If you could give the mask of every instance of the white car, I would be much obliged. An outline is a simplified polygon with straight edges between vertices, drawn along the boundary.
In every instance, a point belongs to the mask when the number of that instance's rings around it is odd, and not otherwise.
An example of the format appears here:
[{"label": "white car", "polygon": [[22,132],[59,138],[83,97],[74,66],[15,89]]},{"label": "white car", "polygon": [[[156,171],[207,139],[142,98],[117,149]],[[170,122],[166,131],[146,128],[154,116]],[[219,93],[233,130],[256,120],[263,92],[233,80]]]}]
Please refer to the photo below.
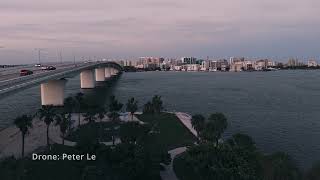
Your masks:
[{"label": "white car", "polygon": [[35,64],[35,67],[41,67],[41,64]]}]

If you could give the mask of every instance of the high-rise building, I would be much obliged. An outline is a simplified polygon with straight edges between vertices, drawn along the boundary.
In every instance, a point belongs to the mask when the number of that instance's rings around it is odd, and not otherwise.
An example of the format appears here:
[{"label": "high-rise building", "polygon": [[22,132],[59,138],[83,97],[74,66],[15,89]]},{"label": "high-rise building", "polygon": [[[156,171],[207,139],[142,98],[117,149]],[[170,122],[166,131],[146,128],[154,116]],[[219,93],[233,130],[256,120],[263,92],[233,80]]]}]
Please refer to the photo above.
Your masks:
[{"label": "high-rise building", "polygon": [[182,59],[181,57],[182,63],[187,64],[196,64],[197,59],[193,57],[183,57]]}]

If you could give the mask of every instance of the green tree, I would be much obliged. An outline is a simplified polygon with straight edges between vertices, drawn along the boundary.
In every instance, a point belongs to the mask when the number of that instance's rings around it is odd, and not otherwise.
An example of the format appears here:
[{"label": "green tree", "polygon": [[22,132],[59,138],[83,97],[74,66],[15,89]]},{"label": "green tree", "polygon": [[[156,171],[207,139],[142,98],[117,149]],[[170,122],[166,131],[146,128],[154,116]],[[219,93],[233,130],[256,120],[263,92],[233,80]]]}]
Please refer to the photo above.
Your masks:
[{"label": "green tree", "polygon": [[211,142],[207,143],[203,143],[197,146],[194,146],[190,148],[184,153],[176,158],[174,161],[174,169],[179,179],[188,180],[210,180],[214,179],[221,180],[258,180],[258,175],[255,169],[255,164],[251,164],[251,160],[247,158],[247,151],[240,149],[235,150],[228,146],[221,144],[220,148],[214,147]]},{"label": "green tree", "polygon": [[64,111],[67,113],[71,114],[73,112],[76,105],[76,102],[74,98],[70,97],[69,97],[65,99],[64,102]]},{"label": "green tree", "polygon": [[133,180],[157,180],[161,179],[160,176],[160,161],[158,161],[158,158],[153,157],[143,146],[139,144],[127,143],[121,143],[113,148],[110,156],[109,162],[111,162],[111,169],[115,177],[112,179]]},{"label": "green tree", "polygon": [[215,141],[217,146],[219,141],[219,140],[224,132],[228,125],[226,117],[221,113],[214,113],[209,116],[208,121],[205,125],[205,127],[202,132],[201,135],[204,140],[211,141]]},{"label": "green tree", "polygon": [[132,121],[133,119],[134,114],[138,109],[138,103],[133,97],[129,99],[126,105],[126,108],[127,112],[130,112],[131,118]]},{"label": "green tree", "polygon": [[203,129],[204,129],[205,125],[205,117],[200,114],[196,114],[192,116],[191,123],[193,128],[197,131],[198,135],[198,137]]},{"label": "green tree", "polygon": [[161,96],[155,95],[152,99],[151,103],[155,113],[160,113],[163,109],[163,102],[161,98]]},{"label": "green tree", "polygon": [[83,110],[85,105],[84,100],[84,94],[80,92],[81,93],[77,93],[75,97],[75,107],[76,111],[78,114],[78,126],[82,125],[81,124],[81,119],[80,121],[81,115],[82,108]]},{"label": "green tree", "polygon": [[138,122],[129,122],[122,124],[120,127],[120,134],[121,142],[128,143],[136,143],[139,141],[143,140],[148,134],[150,130],[150,129],[148,126],[141,124]]},{"label": "green tree", "polygon": [[102,133],[103,129],[102,128],[102,124],[101,124],[103,119],[104,119],[107,113],[107,111],[105,107],[104,106],[100,107],[102,106],[98,107],[97,108],[97,112],[98,110],[97,114],[100,121],[99,128],[99,137],[102,137]]},{"label": "green tree", "polygon": [[31,127],[32,129],[32,120],[33,120],[32,116],[27,115],[24,115],[17,117],[14,121],[15,126],[20,130],[22,137],[22,157],[24,157],[24,149],[25,141],[25,137],[28,132]]},{"label": "green tree", "polygon": [[37,115],[38,116],[40,120],[44,121],[47,126],[47,130],[45,131],[47,131],[46,136],[47,134],[47,144],[48,148],[50,146],[49,139],[49,130],[50,124],[54,121],[55,115],[54,106],[52,105],[45,105],[47,106],[42,106],[42,108],[38,110]]},{"label": "green tree", "polygon": [[152,103],[150,101],[146,103],[143,108],[143,113],[146,114],[154,114],[154,111]]},{"label": "green tree", "polygon": [[263,169],[264,171],[263,176],[263,180],[271,180],[269,179],[276,180],[300,180],[301,178],[301,173],[296,164],[291,158],[288,154],[282,152],[278,152],[271,155],[265,157],[263,161]]},{"label": "green tree", "polygon": [[122,109],[123,105],[122,103],[118,102],[119,101],[115,98],[116,97],[112,95],[110,98],[109,109],[110,112],[118,112]]},{"label": "green tree", "polygon": [[87,110],[87,112],[82,116],[84,116],[84,120],[90,122],[88,123],[92,123],[96,121],[97,119],[97,117],[96,117],[98,113],[96,107],[92,106],[93,107],[89,107]]},{"label": "green tree", "polygon": [[320,178],[320,162],[318,162],[314,164],[310,170],[308,170],[306,174],[304,179],[307,180],[319,180]]},{"label": "green tree", "polygon": [[115,145],[115,127],[114,127],[116,123],[117,122],[121,119],[118,118],[120,117],[119,112],[122,109],[123,105],[122,103],[118,102],[118,100],[114,97],[116,96],[111,96],[110,98],[109,109],[110,113],[109,111],[108,116],[113,124],[111,128],[112,138],[113,145]]},{"label": "green tree", "polygon": [[64,112],[68,114],[69,114],[70,118],[70,125],[68,127],[68,131],[71,131],[72,123],[72,113],[76,111],[77,102],[76,102],[75,98],[71,97],[69,97],[65,99],[64,102]]},{"label": "green tree", "polygon": [[233,147],[236,147],[243,148],[250,151],[256,151],[256,148],[255,143],[251,137],[245,134],[237,133],[238,134],[234,134],[231,138],[227,140],[227,143]]},{"label": "green tree", "polygon": [[56,120],[56,124],[54,125],[59,126],[61,134],[62,134],[62,143],[64,146],[65,136],[67,131],[71,125],[71,114],[63,113],[56,115],[55,120]]},{"label": "green tree", "polygon": [[98,106],[100,107],[96,107],[97,114],[98,118],[100,121],[101,123],[102,121],[106,116],[107,112],[107,111],[105,107],[103,106]]}]

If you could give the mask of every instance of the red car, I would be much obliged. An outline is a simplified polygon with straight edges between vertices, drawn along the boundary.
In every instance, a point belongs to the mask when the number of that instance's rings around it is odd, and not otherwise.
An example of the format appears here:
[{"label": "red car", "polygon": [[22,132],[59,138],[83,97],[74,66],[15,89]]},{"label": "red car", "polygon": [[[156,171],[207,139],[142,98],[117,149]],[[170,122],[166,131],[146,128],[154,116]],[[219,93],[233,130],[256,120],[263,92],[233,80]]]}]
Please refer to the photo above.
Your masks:
[{"label": "red car", "polygon": [[33,71],[29,70],[28,70],[22,69],[24,70],[20,70],[20,76],[25,76],[33,74]]}]

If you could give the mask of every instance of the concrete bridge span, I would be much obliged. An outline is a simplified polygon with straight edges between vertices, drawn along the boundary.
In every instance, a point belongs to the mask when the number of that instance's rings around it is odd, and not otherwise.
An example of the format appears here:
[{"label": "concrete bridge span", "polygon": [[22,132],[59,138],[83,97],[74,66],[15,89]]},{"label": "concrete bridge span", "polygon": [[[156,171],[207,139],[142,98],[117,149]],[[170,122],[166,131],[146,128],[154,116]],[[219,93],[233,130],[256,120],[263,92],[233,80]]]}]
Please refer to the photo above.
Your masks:
[{"label": "concrete bridge span", "polygon": [[75,64],[71,67],[58,69],[53,71],[47,71],[31,75],[13,78],[0,81],[0,99],[14,92],[23,88],[34,86],[40,84],[41,98],[41,105],[47,105],[62,106],[64,99],[64,91],[66,82],[66,78],[73,76],[80,73],[80,88],[85,89],[91,89],[96,87],[96,82],[102,82],[107,80],[113,77],[121,74],[123,69],[118,63],[109,61],[102,61],[104,62],[81,63]]}]

